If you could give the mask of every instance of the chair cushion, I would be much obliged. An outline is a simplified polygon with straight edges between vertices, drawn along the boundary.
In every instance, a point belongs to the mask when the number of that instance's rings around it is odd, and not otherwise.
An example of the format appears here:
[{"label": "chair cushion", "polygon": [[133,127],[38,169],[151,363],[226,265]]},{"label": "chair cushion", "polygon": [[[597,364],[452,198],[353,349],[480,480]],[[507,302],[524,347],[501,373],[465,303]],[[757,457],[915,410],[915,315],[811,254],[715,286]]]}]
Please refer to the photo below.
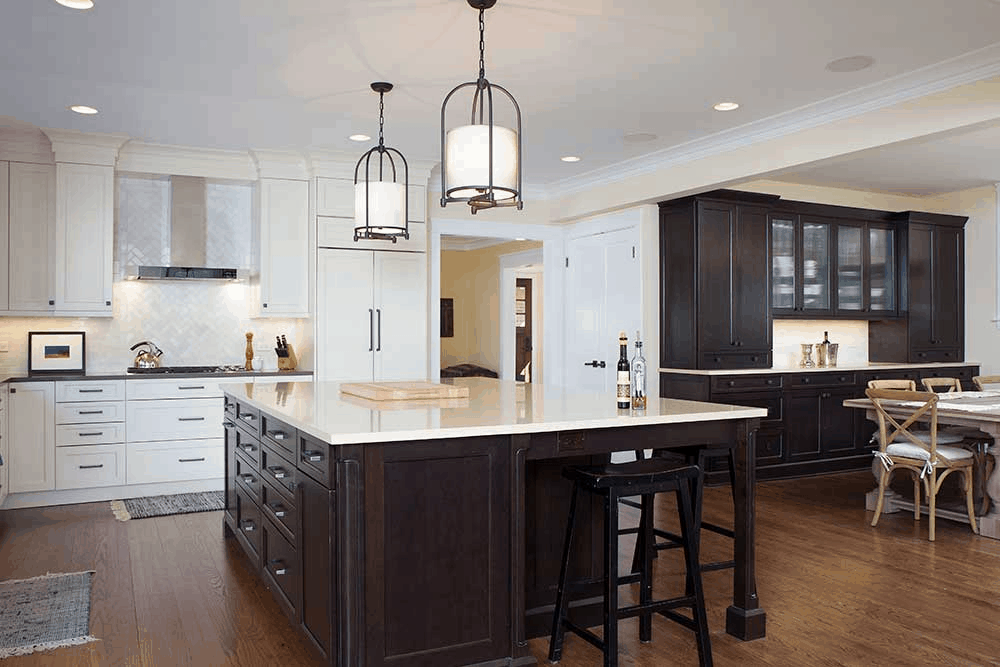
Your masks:
[{"label": "chair cushion", "polygon": [[[902,443],[892,442],[886,448],[886,453],[890,456],[898,456],[912,459],[929,460],[929,451],[911,443]],[[945,446],[937,446],[937,452],[939,457],[954,461],[973,457],[973,452],[964,449]]]},{"label": "chair cushion", "polygon": [[[965,439],[961,434],[939,430],[937,434],[937,443],[939,446],[953,444],[963,441]],[[909,433],[922,442],[930,444],[930,433],[927,431],[909,431]],[[892,444],[905,442],[909,442],[905,435],[900,434],[896,436]],[[876,430],[876,435],[879,433]]]}]

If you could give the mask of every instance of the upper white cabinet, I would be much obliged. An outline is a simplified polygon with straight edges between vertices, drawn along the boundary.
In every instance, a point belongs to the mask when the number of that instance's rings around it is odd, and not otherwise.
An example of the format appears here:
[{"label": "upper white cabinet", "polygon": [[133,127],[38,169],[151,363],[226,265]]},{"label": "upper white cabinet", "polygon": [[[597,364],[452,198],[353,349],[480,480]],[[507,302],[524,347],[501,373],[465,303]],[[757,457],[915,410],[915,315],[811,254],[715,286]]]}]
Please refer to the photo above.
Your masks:
[{"label": "upper white cabinet", "polygon": [[9,224],[8,271],[9,285],[8,310],[13,311],[50,312],[55,310],[55,204],[56,190],[54,165],[48,165],[11,162],[9,172]]},{"label": "upper white cabinet", "polygon": [[259,221],[257,245],[260,255],[258,317],[308,317],[310,313],[310,248],[309,181],[261,177],[258,183]]},{"label": "upper white cabinet", "polygon": [[55,310],[60,311],[72,311],[95,315],[112,315],[114,191],[114,172],[111,166],[57,163],[56,170],[55,266]]},{"label": "upper white cabinet", "polygon": [[332,178],[317,178],[317,245],[321,247],[380,250],[396,250],[424,252],[427,246],[426,217],[426,192],[423,186],[411,184],[408,189],[408,216],[410,239],[399,238],[396,243],[382,240],[364,240],[354,241],[354,215],[355,197],[353,180]]}]

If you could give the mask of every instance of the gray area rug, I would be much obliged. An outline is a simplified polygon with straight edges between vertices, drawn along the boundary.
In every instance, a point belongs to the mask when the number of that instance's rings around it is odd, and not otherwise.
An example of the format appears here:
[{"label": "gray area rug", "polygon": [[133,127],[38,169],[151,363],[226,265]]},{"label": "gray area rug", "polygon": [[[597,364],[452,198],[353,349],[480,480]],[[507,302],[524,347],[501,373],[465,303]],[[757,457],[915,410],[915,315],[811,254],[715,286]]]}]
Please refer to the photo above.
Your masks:
[{"label": "gray area rug", "polygon": [[0,582],[0,659],[63,647],[82,644],[98,640],[89,635],[90,595],[93,571],[65,574],[48,574],[27,579]]},{"label": "gray area rug", "polygon": [[225,506],[224,495],[223,491],[202,492],[134,498],[130,499],[111,501],[112,510],[119,521],[177,514],[222,510]]}]

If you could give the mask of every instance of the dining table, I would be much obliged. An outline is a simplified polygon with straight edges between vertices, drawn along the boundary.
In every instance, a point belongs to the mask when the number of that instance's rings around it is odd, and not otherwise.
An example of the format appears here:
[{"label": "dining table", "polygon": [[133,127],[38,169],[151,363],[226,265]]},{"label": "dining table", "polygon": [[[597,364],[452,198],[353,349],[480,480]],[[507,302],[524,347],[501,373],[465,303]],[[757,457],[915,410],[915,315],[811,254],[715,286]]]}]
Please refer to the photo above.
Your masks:
[{"label": "dining table", "polygon": [[[1000,437],[1000,390],[951,392],[940,394],[937,406],[937,419],[940,426],[963,426],[975,428],[996,443]],[[982,447],[986,457],[992,458],[994,465],[985,467],[991,471],[984,484],[984,492],[989,498],[989,510],[982,516],[978,517],[980,535],[1000,540],[1000,466],[996,465],[996,449],[984,436]],[[887,488],[884,503],[883,513],[914,509],[912,501]],[[894,417],[909,417],[914,408],[922,404],[911,401],[896,401],[886,400],[881,403],[888,414]],[[877,413],[871,401],[867,397],[844,400],[843,406],[866,410],[867,419],[877,423]],[[936,512],[939,517],[968,521],[965,510],[956,511],[940,508]],[[866,495],[866,509],[874,510],[878,492],[877,487]],[[873,456],[873,474],[877,481],[881,466]],[[931,420],[929,411],[917,420],[925,422]]]}]

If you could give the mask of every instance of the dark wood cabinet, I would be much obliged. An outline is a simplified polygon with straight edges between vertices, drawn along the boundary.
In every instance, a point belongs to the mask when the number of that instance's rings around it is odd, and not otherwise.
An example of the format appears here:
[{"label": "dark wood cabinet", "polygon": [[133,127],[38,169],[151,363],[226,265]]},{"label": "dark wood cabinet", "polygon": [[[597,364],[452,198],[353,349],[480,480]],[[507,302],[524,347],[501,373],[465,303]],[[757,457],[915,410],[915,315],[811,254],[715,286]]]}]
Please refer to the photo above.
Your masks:
[{"label": "dark wood cabinet", "polygon": [[820,218],[800,215],[793,212],[770,212],[769,217],[771,240],[771,266],[772,312],[778,317],[830,318],[834,313],[834,257],[833,225],[830,221]]},{"label": "dark wood cabinet", "polygon": [[855,220],[837,220],[834,226],[836,242],[835,269],[836,280],[835,315],[842,319],[867,319],[893,317],[898,316],[898,259],[896,226],[890,223]]},{"label": "dark wood cabinet", "polygon": [[772,334],[769,273],[770,255],[767,209],[758,202],[696,197],[660,204],[661,299],[661,366],[680,368],[770,368]]},{"label": "dark wood cabinet", "polygon": [[903,277],[902,307],[907,315],[899,320],[872,322],[869,329],[869,355],[871,360],[918,363],[963,361],[964,357],[964,227],[967,217],[907,212],[900,215],[902,243],[900,273]]},{"label": "dark wood cabinet", "polygon": [[301,624],[304,631],[327,662],[337,654],[336,635],[336,606],[335,550],[337,531],[335,492],[304,474],[300,479],[301,515],[301,568],[303,583],[301,605]]}]

